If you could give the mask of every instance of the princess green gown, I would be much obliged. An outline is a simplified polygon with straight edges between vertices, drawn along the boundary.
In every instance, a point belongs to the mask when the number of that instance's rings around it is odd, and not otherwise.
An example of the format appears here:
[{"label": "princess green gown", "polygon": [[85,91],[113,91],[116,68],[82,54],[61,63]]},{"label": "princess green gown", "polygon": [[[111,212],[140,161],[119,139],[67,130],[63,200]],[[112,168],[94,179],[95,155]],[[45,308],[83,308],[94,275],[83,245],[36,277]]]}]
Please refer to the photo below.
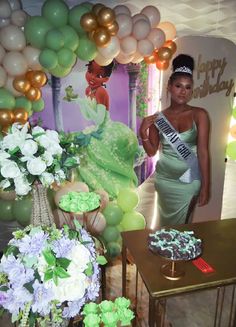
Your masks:
[{"label": "princess green gown", "polygon": [[[179,224],[185,224],[191,200],[198,195],[201,184],[199,180],[195,180],[191,183],[185,183],[180,181],[179,178],[189,168],[185,162],[181,159],[180,159],[176,153],[165,139],[160,132],[160,140],[162,147],[159,160],[156,165],[155,182],[155,187],[158,194],[158,206],[160,218],[160,227],[165,226]],[[197,128],[194,122],[192,128],[184,132],[179,133],[182,140],[196,153],[197,133]]]}]

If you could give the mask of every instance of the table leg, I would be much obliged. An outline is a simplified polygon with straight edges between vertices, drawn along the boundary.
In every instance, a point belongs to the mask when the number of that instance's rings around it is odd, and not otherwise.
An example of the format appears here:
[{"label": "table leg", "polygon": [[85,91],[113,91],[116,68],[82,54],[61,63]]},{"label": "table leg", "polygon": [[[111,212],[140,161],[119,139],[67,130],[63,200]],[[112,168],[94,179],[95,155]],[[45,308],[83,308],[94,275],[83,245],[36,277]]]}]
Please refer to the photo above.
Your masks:
[{"label": "table leg", "polygon": [[[232,327],[236,326],[236,306],[234,309],[234,305],[235,291],[235,287],[236,287],[234,284],[233,286],[232,292],[231,303],[230,309],[229,322],[228,327],[229,327],[233,326]],[[230,323],[234,322],[233,323],[233,324]]]},{"label": "table leg", "polygon": [[225,291],[225,287],[218,287],[217,290],[216,305],[215,309],[214,326],[215,327],[218,325],[219,327],[221,324],[222,313],[224,300]]},{"label": "table leg", "polygon": [[153,297],[149,296],[149,315],[148,319],[149,323],[149,327],[155,327],[155,307],[156,301]]},{"label": "table leg", "polygon": [[126,283],[127,267],[127,249],[123,241],[122,254],[122,296],[125,297],[126,297]]}]

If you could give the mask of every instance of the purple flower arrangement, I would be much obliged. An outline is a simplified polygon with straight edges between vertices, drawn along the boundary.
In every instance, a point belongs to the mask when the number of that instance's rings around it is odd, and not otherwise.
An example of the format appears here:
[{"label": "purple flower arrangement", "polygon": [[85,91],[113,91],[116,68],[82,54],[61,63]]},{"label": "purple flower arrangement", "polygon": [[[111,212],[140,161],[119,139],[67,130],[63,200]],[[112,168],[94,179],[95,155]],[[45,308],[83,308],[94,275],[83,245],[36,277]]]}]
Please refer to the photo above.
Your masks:
[{"label": "purple flower arrangement", "polygon": [[0,306],[11,314],[12,318],[12,322],[19,322],[22,327],[27,326],[35,326],[36,322],[40,325],[44,325],[47,321],[52,321],[59,324],[65,319],[69,319],[80,314],[85,303],[96,300],[99,294],[100,284],[100,271],[99,264],[105,264],[106,260],[103,256],[97,255],[94,241],[90,235],[82,228],[78,222],[75,222],[76,230],[72,230],[66,225],[60,230],[53,226],[28,226],[23,230],[18,230],[13,233],[14,238],[10,240],[2,258],[0,264]]}]

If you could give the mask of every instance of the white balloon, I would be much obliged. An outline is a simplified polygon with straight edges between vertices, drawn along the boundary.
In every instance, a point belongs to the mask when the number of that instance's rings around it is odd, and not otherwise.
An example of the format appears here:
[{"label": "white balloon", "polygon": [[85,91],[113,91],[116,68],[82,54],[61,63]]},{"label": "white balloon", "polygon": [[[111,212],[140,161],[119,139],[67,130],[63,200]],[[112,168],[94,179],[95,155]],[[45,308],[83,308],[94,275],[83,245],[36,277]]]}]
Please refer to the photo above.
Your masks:
[{"label": "white balloon", "polygon": [[7,26],[10,24],[10,19],[8,18],[0,18],[0,28]]},{"label": "white balloon", "polygon": [[19,97],[17,96],[22,96],[22,94],[15,89],[13,85],[13,83],[14,77],[8,75],[6,81],[4,88],[11,92],[14,96]]},{"label": "white balloon", "polygon": [[1,65],[0,67],[0,88],[4,86],[6,82],[7,78],[7,75],[3,67]]},{"label": "white balloon", "polygon": [[11,22],[12,24],[17,26],[22,27],[24,26],[28,17],[28,15],[25,11],[21,10],[16,10],[12,12],[11,17]]},{"label": "white balloon", "polygon": [[142,40],[138,41],[138,51],[139,51],[141,55],[146,56],[147,56],[151,55],[154,49],[154,47],[151,41],[147,39]]},{"label": "white balloon", "polygon": [[117,5],[117,6],[113,8],[113,12],[114,11],[116,16],[120,14],[125,14],[131,16],[131,12],[129,8],[127,6],[123,5]]},{"label": "white balloon", "polygon": [[1,0],[0,3],[0,18],[9,18],[11,14],[12,10],[11,11],[11,7],[8,1],[6,0]]},{"label": "white balloon", "polygon": [[3,59],[3,66],[8,74],[12,76],[15,76],[24,75],[28,69],[27,61],[22,53],[15,51],[11,51],[7,53],[6,54]]},{"label": "white balloon", "polygon": [[121,51],[117,57],[115,58],[118,63],[123,64],[127,64],[129,63],[133,60],[134,56],[135,55],[127,55],[125,54]]},{"label": "white balloon", "polygon": [[132,59],[132,63],[136,63],[134,64],[140,63],[144,59],[142,55],[137,51],[134,55],[134,58]]},{"label": "white balloon", "polygon": [[110,41],[108,45],[105,47],[97,47],[98,51],[103,57],[108,59],[112,59],[118,55],[120,51],[120,42],[117,36],[112,36]]},{"label": "white balloon", "polygon": [[0,43],[0,64],[1,64],[6,52],[2,45]]},{"label": "white balloon", "polygon": [[150,32],[151,28],[150,22],[142,19],[137,21],[136,21],[133,26],[132,33],[136,40],[141,40],[146,38]]},{"label": "white balloon", "polygon": [[110,64],[112,62],[113,58],[107,58],[103,57],[99,52],[96,57],[95,56],[94,60],[98,65],[102,66],[106,66]]},{"label": "white balloon", "polygon": [[26,45],[26,41],[25,36],[22,30],[18,27],[14,25],[9,25],[5,27],[4,26],[1,30],[0,28],[0,42],[6,50],[11,51],[20,51],[24,49]]},{"label": "white balloon", "polygon": [[166,37],[164,31],[159,28],[152,28],[148,36],[147,37],[153,44],[155,49],[157,49],[161,47],[164,43],[166,39]]},{"label": "white balloon", "polygon": [[119,29],[117,35],[118,38],[123,38],[131,34],[133,25],[131,17],[125,14],[118,14],[116,17],[116,22],[118,23]]},{"label": "white balloon", "polygon": [[150,6],[152,5],[144,7],[141,11],[141,14],[143,14],[147,16],[151,24],[152,29],[153,28],[157,26],[159,24],[160,20],[160,13],[158,9],[154,6]]},{"label": "white balloon", "polygon": [[176,34],[176,30],[175,26],[170,22],[166,21],[165,22],[161,22],[158,26],[158,28],[162,29],[164,31],[166,38],[166,40],[173,40],[175,38]]},{"label": "white balloon", "polygon": [[131,55],[135,53],[137,49],[137,40],[132,36],[128,36],[120,40],[120,47],[122,51],[123,52],[128,55]]},{"label": "white balloon", "polygon": [[26,46],[23,50],[22,52],[25,57],[29,68],[31,68],[33,70],[41,70],[42,68],[42,67],[39,62],[39,57],[41,50],[38,49],[31,46]]},{"label": "white balloon", "polygon": [[137,21],[141,19],[145,20],[149,22],[149,20],[147,16],[143,14],[139,14],[141,13],[137,14],[133,16],[132,17],[133,24],[137,22]]},{"label": "white balloon", "polygon": [[21,1],[19,0],[8,0],[9,4],[10,4],[11,8],[13,11],[16,10],[20,10],[22,7]]}]

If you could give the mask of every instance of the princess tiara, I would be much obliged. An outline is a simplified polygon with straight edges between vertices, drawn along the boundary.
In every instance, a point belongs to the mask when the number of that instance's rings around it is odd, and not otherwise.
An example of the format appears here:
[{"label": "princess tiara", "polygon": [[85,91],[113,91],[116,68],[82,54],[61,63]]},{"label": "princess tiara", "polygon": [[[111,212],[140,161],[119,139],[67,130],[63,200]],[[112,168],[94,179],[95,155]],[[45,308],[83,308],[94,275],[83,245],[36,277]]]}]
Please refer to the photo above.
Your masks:
[{"label": "princess tiara", "polygon": [[178,72],[187,73],[192,75],[192,70],[189,68],[185,66],[181,66],[183,67],[179,67],[175,69],[174,73]]}]

